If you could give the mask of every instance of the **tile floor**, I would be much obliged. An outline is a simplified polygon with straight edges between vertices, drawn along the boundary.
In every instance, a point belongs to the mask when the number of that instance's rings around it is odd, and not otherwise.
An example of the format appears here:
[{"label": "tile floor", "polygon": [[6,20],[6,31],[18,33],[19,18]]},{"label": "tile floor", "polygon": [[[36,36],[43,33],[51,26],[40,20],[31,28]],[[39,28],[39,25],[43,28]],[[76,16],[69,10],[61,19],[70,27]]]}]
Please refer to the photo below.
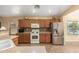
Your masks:
[{"label": "tile floor", "polygon": [[77,42],[73,43],[68,43],[64,45],[60,45],[59,47],[59,45],[45,44],[31,44],[21,45],[7,50],[0,52],[3,53],[79,53],[79,43]]},{"label": "tile floor", "polygon": [[46,53],[46,51],[45,46],[20,46],[12,48],[2,51],[2,53]]}]

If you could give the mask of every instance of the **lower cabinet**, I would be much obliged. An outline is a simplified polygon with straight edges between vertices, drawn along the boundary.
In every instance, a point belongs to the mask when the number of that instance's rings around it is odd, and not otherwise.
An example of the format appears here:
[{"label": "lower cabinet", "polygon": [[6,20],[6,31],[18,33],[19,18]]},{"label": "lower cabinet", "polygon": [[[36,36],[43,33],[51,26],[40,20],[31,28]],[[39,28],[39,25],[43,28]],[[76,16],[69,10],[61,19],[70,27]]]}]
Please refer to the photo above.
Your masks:
[{"label": "lower cabinet", "polygon": [[51,41],[51,34],[49,33],[40,33],[40,43],[50,43]]},{"label": "lower cabinet", "polygon": [[18,44],[18,37],[12,39],[15,45],[17,46]]},{"label": "lower cabinet", "polygon": [[19,44],[23,44],[30,43],[30,33],[19,33]]},{"label": "lower cabinet", "polygon": [[46,41],[45,37],[45,33],[40,33],[40,38],[39,36],[40,42],[41,43],[45,43]]},{"label": "lower cabinet", "polygon": [[[25,44],[30,43],[30,33],[19,33],[19,37],[18,40],[19,44]],[[40,43],[51,43],[51,33],[49,32],[47,33],[40,33],[39,37],[40,36],[39,38],[40,40]]]},{"label": "lower cabinet", "polygon": [[46,43],[50,43],[51,41],[51,34],[49,33],[45,35],[46,37],[45,36],[46,42]]}]

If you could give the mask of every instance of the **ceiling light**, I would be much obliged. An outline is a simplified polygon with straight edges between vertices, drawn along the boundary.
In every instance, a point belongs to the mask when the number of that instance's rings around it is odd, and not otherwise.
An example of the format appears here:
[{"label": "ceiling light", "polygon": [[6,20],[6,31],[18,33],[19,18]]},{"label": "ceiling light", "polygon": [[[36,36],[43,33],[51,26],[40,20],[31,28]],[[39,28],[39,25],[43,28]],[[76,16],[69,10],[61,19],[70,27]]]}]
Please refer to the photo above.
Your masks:
[{"label": "ceiling light", "polygon": [[12,13],[15,14],[19,14],[20,12],[20,8],[17,6],[16,6],[12,8]]},{"label": "ceiling light", "polygon": [[51,14],[51,10],[49,10],[49,14]]},{"label": "ceiling light", "polygon": [[37,10],[33,9],[33,13],[37,12],[35,11]]},{"label": "ceiling light", "polygon": [[40,9],[40,5],[34,5],[33,12],[37,17],[38,14],[38,10]]},{"label": "ceiling light", "polygon": [[34,8],[36,9],[40,9],[40,5],[35,5]]}]

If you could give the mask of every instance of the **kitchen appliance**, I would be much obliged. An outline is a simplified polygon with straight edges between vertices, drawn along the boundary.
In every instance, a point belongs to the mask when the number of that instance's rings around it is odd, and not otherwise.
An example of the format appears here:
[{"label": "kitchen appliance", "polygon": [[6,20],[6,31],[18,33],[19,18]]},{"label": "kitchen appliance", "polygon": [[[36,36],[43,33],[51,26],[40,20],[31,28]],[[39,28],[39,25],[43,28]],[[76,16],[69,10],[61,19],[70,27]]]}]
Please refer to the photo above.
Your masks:
[{"label": "kitchen appliance", "polygon": [[35,23],[32,23],[31,26],[32,29],[31,34],[31,43],[39,43],[39,24]]},{"label": "kitchen appliance", "polygon": [[59,44],[57,45],[63,45],[64,43],[64,30],[63,23],[61,22],[56,22],[52,24],[52,43],[55,45]]},{"label": "kitchen appliance", "polygon": [[20,28],[19,31],[19,33],[23,33],[24,32],[24,28]]},{"label": "kitchen appliance", "polygon": [[9,34],[12,35],[16,35],[18,32],[18,28],[15,23],[11,23],[10,25]]}]

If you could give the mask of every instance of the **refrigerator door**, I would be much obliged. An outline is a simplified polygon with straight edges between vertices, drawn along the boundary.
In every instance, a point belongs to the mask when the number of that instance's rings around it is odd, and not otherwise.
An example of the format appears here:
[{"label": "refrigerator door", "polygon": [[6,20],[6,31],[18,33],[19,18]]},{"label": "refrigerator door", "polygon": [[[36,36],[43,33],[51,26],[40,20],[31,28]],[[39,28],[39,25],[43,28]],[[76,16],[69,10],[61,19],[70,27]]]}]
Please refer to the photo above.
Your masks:
[{"label": "refrigerator door", "polygon": [[11,23],[10,25],[9,32],[10,35],[16,35],[18,32],[18,28],[15,23]]},{"label": "refrigerator door", "polygon": [[63,45],[64,43],[63,39],[64,41],[63,37],[59,36],[54,36],[53,39],[53,44],[56,45]]},{"label": "refrigerator door", "polygon": [[55,45],[63,45],[64,41],[64,37],[62,36],[64,36],[63,32],[64,34],[63,28],[64,30],[63,25],[63,23],[61,22],[55,22],[57,23],[53,23],[53,27],[51,28],[53,28],[52,33],[52,43]]}]

